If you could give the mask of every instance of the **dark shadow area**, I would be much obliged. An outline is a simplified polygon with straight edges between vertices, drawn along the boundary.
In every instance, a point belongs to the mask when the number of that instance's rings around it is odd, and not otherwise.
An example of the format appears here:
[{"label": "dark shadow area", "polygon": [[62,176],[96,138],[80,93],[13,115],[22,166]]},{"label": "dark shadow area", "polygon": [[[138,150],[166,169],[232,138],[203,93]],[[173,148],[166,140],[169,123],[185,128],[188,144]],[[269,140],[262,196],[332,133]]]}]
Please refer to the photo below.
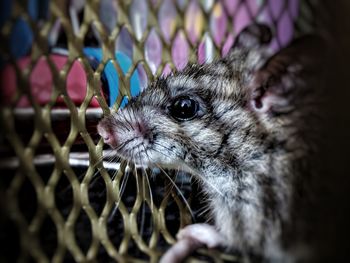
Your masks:
[{"label": "dark shadow area", "polygon": [[314,218],[319,218],[314,224],[316,245],[316,255],[318,255],[314,262],[345,262],[349,260],[350,242],[349,243],[350,229],[350,204],[349,200],[350,184],[350,174],[349,170],[350,156],[349,152],[350,146],[350,113],[349,108],[350,94],[350,90],[349,86],[350,76],[348,71],[350,58],[350,22],[349,18],[350,6],[350,1],[323,1],[329,13],[329,30],[333,43],[329,51],[331,55],[327,66],[329,75],[327,81],[326,97],[328,100],[326,111],[326,120],[323,127],[324,131],[324,146],[321,152],[320,161],[321,171],[320,176],[317,180],[319,183],[316,193],[317,197],[317,205],[315,211],[312,211]]}]

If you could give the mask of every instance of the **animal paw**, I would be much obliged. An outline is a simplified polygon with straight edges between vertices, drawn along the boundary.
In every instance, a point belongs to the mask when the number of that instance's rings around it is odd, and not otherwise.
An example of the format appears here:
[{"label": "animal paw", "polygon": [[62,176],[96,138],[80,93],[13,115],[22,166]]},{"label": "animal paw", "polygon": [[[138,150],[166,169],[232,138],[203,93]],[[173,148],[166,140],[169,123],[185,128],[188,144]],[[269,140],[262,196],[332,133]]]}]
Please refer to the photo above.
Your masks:
[{"label": "animal paw", "polygon": [[217,231],[213,226],[206,224],[195,224],[184,227],[186,228],[180,230],[177,236],[178,241],[164,254],[159,263],[176,263],[181,262],[192,253],[196,249],[205,245],[209,248],[217,247],[225,243],[223,238]]},{"label": "animal paw", "polygon": [[208,224],[192,224],[194,225],[189,225],[184,228],[177,233],[177,238],[178,240],[187,239],[192,240],[192,243],[197,243],[202,245],[206,245],[208,248],[212,248],[217,247],[224,244],[224,240],[222,236],[214,227]]}]

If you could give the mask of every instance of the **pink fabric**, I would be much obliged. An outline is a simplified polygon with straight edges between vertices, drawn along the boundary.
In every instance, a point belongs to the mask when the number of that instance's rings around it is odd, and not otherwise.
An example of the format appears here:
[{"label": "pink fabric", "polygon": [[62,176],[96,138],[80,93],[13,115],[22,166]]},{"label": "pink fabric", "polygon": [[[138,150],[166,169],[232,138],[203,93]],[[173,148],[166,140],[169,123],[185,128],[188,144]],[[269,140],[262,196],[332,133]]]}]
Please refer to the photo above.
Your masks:
[{"label": "pink fabric", "polygon": [[[29,77],[30,91],[33,98],[39,105],[44,105],[50,102],[54,86],[52,73],[48,63],[45,57],[41,57],[37,62],[32,71]],[[86,74],[82,65],[78,61],[74,61],[72,66],[68,73],[66,85],[68,95],[75,105],[79,106],[83,101],[86,95],[87,83]],[[5,105],[10,105],[14,103],[14,97],[19,84],[16,76],[16,72],[14,66],[9,64],[5,66],[1,72],[2,102]],[[58,55],[50,55],[50,58],[56,67],[58,71],[62,69],[66,63],[68,58],[66,56]],[[18,68],[22,71],[28,67],[30,63],[30,57],[25,57],[16,61]],[[30,107],[31,104],[27,96],[22,96],[15,107]],[[63,99],[59,96],[57,99],[55,106],[65,106]],[[94,97],[90,103],[90,107],[100,107],[97,101]]]}]

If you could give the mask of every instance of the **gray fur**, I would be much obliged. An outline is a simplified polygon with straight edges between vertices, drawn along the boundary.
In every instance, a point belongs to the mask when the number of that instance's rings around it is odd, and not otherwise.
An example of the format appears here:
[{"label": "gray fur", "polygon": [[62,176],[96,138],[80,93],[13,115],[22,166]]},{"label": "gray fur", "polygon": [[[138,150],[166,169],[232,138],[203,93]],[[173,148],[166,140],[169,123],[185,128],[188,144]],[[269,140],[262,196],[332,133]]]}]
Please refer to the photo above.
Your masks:
[{"label": "gray fur", "polygon": [[[301,201],[294,194],[299,186],[302,192],[307,183],[309,158],[316,145],[312,130],[317,124],[317,97],[314,90],[315,79],[303,74],[303,59],[288,59],[282,70],[277,70],[273,84],[263,83],[264,67],[271,56],[266,49],[258,47],[251,49],[239,46],[225,58],[203,65],[191,64],[181,72],[177,72],[164,79],[159,79],[153,83],[138,97],[129,103],[126,108],[104,118],[99,125],[99,130],[103,129],[117,140],[116,147],[120,156],[146,166],[151,166],[155,163],[168,167],[180,168],[195,175],[200,181],[207,195],[213,218],[218,229],[225,237],[227,247],[238,249],[244,252],[252,252],[267,258],[286,261],[296,259],[290,251],[298,249],[288,243],[296,240],[288,235],[297,229],[295,203]],[[200,104],[199,116],[193,120],[180,122],[171,117],[167,109],[173,98],[185,94],[191,96]],[[273,108],[261,111],[253,106],[255,89],[259,86],[267,85],[267,98],[276,96],[278,101],[272,100]]]}]

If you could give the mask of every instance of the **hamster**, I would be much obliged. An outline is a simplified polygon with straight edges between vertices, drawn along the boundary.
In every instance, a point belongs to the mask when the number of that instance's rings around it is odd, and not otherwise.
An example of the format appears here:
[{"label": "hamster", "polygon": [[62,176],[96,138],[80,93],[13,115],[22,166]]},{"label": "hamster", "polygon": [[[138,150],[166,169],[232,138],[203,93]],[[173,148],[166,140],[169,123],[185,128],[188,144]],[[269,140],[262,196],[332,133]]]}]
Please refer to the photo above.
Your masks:
[{"label": "hamster", "polygon": [[232,49],[226,57],[207,64],[190,64],[185,69],[164,78],[160,77],[152,83],[137,97],[132,99],[126,107],[105,117],[99,122],[97,129],[106,144],[110,145],[120,157],[146,167],[153,167],[155,163],[168,168],[180,169],[194,175],[200,182],[207,197],[215,226],[205,224],[191,225],[181,230],[178,236],[179,241],[164,255],[162,262],[179,262],[193,250],[203,245],[210,247],[220,246],[240,251],[244,255],[255,254],[267,261],[292,262],[308,254],[305,246],[297,243],[302,239],[297,204],[307,199],[306,185],[311,173],[308,164],[317,148],[317,127],[319,120],[318,95],[321,89],[318,67],[322,65],[320,53],[320,38],[308,36],[300,37],[274,55],[267,46],[271,39],[271,32],[266,25],[253,24],[240,33]]}]

